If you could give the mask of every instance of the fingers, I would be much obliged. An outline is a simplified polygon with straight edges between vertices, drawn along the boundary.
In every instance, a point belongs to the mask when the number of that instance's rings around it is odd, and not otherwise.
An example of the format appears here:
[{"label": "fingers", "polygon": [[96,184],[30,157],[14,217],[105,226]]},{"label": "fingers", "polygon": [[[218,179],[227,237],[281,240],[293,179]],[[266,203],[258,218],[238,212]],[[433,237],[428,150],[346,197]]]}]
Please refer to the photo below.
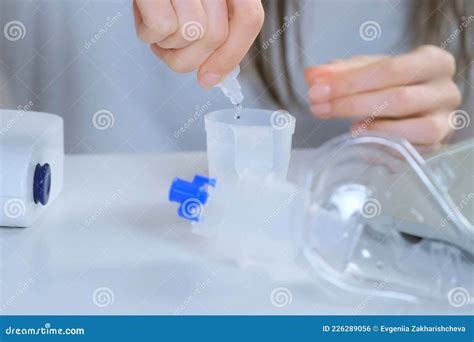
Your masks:
[{"label": "fingers", "polygon": [[134,9],[135,23],[138,36],[144,41],[149,44],[155,44],[164,49],[180,49],[190,45],[199,40],[205,35],[207,27],[207,20],[206,13],[200,0],[134,0]]},{"label": "fingers", "polygon": [[389,135],[396,136],[407,139],[409,141],[414,144],[427,145],[437,144],[446,138],[452,131],[448,123],[448,111],[419,117],[400,120],[376,120],[372,122],[359,122],[354,124],[351,129],[354,133],[359,133],[365,130],[382,132]]},{"label": "fingers", "polygon": [[[366,64],[361,67],[348,69],[332,68],[327,66],[314,68],[308,72],[308,80],[313,87],[310,91],[314,97],[330,98],[334,99],[360,93],[397,86],[418,84],[430,80],[442,78],[452,78],[455,71],[455,61],[452,55],[440,48],[433,46],[423,46],[411,53],[404,55],[393,57],[382,58],[378,61]],[[323,93],[318,95],[318,91]]]},{"label": "fingers", "polygon": [[[140,38],[151,44],[153,52],[160,58],[172,69],[179,72],[188,72],[198,68],[198,78],[201,85],[206,88],[212,87],[218,83],[241,62],[257,36],[263,24],[264,14],[261,0],[135,0],[134,7],[136,25]],[[165,32],[155,24],[162,19],[161,10],[171,10],[173,27]],[[160,1],[157,6],[154,1]]]},{"label": "fingers", "polygon": [[262,26],[264,18],[263,8],[260,0],[228,0],[228,9],[231,14],[229,24],[229,35],[225,43],[214,52],[210,56],[199,69],[198,74],[198,78],[201,85],[206,88],[212,87],[218,83],[241,62],[257,36]]},{"label": "fingers", "polygon": [[159,42],[171,35],[178,29],[178,20],[170,0],[135,0],[133,4],[136,30],[140,39],[149,44],[151,44]]},{"label": "fingers", "polygon": [[309,68],[305,71],[305,80],[311,87],[308,93],[312,112],[319,117],[359,118],[359,122],[355,123],[352,128],[354,133],[360,133],[364,130],[378,130],[390,135],[402,137],[414,144],[424,147],[432,147],[444,140],[451,132],[447,115],[461,104],[461,93],[452,79],[455,72],[455,61],[452,55],[437,47],[431,46],[423,46],[411,53],[405,55],[392,57],[388,56],[359,57],[345,61],[337,61],[321,66]]},{"label": "fingers", "polygon": [[153,52],[160,58],[173,70],[179,72],[189,72],[196,69],[206,61],[211,54],[227,40],[229,28],[228,23],[227,5],[225,1],[207,0],[202,1],[203,8],[207,16],[207,31],[205,35],[194,43],[184,48],[178,49],[163,49],[157,44],[152,46]]},{"label": "fingers", "polygon": [[450,80],[443,80],[430,83],[418,85],[394,87],[392,88],[354,95],[329,101],[322,101],[318,98],[313,101],[311,107],[311,111],[317,116],[325,118],[332,117],[348,118],[353,117],[365,117],[372,116],[375,111],[378,117],[393,118],[399,118],[417,115],[420,113],[434,111],[440,109],[447,109],[456,108],[461,103],[461,93],[455,84]]},{"label": "fingers", "polygon": [[207,18],[206,13],[200,0],[172,0],[172,4],[176,13],[178,20],[178,28],[175,33],[158,43],[159,47],[167,49],[179,49],[188,46],[204,37],[207,29]]},{"label": "fingers", "polygon": [[349,59],[339,59],[333,60],[326,64],[313,67],[306,68],[304,72],[305,81],[309,86],[313,85],[316,78],[322,70],[336,72],[344,72],[354,68],[358,68],[381,60],[390,57],[385,55],[364,55],[362,56],[356,56]]}]

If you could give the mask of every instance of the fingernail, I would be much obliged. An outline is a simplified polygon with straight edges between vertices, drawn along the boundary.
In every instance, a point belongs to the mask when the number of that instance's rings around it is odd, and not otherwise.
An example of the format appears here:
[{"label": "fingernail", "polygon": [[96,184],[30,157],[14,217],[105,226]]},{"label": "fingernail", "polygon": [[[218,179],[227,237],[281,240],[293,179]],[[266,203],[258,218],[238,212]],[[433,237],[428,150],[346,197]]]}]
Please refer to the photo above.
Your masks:
[{"label": "fingernail", "polygon": [[219,83],[221,79],[221,76],[217,74],[211,73],[206,73],[201,76],[199,81],[200,81],[201,86],[202,86],[207,89],[212,87]]},{"label": "fingernail", "polygon": [[322,117],[328,117],[331,112],[331,104],[329,103],[325,103],[321,104],[311,105],[311,111],[316,115]]},{"label": "fingernail", "polygon": [[308,97],[312,99],[314,101],[325,101],[329,100],[331,91],[330,85],[322,83],[317,83],[319,81],[316,81],[316,83],[309,91],[308,93]]}]

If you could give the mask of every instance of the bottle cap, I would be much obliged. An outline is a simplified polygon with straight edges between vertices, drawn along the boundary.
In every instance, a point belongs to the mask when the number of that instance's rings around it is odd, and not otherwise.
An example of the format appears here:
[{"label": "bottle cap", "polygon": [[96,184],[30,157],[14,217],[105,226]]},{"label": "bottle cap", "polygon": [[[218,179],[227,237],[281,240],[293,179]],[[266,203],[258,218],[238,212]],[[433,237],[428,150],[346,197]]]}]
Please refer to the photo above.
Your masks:
[{"label": "bottle cap", "polygon": [[33,184],[33,197],[35,204],[40,203],[43,205],[46,205],[49,199],[51,186],[51,170],[50,165],[47,163],[43,165],[37,164],[35,170]]}]

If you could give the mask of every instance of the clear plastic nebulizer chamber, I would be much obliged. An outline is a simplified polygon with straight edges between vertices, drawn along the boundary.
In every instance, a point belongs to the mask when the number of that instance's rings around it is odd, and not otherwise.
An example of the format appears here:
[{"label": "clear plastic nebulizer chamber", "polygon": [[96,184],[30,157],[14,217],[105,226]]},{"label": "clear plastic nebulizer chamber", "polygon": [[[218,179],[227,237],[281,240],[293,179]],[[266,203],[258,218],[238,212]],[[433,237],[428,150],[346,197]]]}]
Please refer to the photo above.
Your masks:
[{"label": "clear plastic nebulizer chamber", "polygon": [[472,177],[474,162],[474,141],[467,141],[423,157],[407,141],[379,135],[341,136],[314,150],[303,151],[307,157],[304,162],[292,167],[295,180],[287,181],[295,119],[288,112],[253,109],[242,109],[237,120],[234,108],[210,113],[205,116],[209,177],[197,176],[190,182],[177,178],[172,183],[169,199],[180,203],[178,214],[193,221],[193,232],[213,241],[217,256],[235,260],[241,267],[256,266],[279,271],[303,257],[310,272],[318,281],[347,294],[377,296],[414,302],[425,299],[446,302],[453,290],[460,289],[469,295],[463,297],[464,305],[472,305],[474,290],[474,227],[474,183]]}]

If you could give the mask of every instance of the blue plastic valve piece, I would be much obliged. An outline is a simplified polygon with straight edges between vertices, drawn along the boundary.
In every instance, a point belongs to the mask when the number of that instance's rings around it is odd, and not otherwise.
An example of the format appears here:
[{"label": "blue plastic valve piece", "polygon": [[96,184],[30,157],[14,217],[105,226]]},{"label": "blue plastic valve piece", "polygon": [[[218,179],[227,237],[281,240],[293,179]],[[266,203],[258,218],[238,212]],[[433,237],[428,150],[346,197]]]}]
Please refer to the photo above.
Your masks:
[{"label": "blue plastic valve piece", "polygon": [[192,221],[199,221],[203,208],[207,201],[209,195],[205,185],[215,187],[216,183],[215,179],[204,177],[205,176],[196,175],[191,183],[187,181],[179,178],[174,179],[171,185],[169,193],[169,201],[181,203],[178,209],[178,214],[179,216]]},{"label": "blue plastic valve piece", "polygon": [[35,170],[33,184],[33,197],[35,204],[40,203],[43,205],[47,204],[49,199],[51,186],[51,170],[50,165],[46,163],[43,165],[37,164]]}]

